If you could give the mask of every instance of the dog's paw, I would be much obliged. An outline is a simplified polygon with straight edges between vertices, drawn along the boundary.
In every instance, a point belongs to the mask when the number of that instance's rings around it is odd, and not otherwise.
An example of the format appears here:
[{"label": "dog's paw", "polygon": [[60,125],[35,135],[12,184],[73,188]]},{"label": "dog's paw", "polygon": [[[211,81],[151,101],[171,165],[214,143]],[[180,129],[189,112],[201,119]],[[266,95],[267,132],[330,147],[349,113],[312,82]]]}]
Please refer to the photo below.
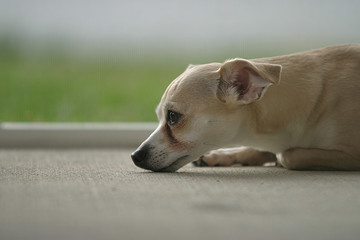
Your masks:
[{"label": "dog's paw", "polygon": [[291,161],[290,160],[290,156],[293,150],[289,149],[291,150],[284,151],[286,152],[276,154],[277,160],[277,166],[278,166],[291,170],[296,170],[297,168],[295,164]]},{"label": "dog's paw", "polygon": [[215,151],[210,151],[210,152],[202,156],[196,161],[193,162],[193,165],[201,167],[212,166],[230,166],[237,162],[236,161],[236,160],[232,154],[228,154],[224,151],[220,150],[213,150]]},{"label": "dog's paw", "polygon": [[277,158],[276,162],[276,166],[279,167],[284,167],[285,163],[286,165],[284,157],[282,153],[278,153],[277,155],[276,153],[276,158]]},{"label": "dog's paw", "polygon": [[197,160],[192,162],[193,165],[199,167],[203,167],[210,166],[203,160],[203,156],[202,156]]}]

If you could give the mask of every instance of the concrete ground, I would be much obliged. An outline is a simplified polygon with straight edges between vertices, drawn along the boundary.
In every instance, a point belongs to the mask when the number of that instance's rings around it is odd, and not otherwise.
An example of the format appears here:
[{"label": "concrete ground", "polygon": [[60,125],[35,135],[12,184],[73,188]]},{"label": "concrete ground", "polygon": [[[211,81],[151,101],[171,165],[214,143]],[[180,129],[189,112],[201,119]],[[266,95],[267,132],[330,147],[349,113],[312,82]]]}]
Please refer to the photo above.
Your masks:
[{"label": "concrete ground", "polygon": [[131,150],[84,150],[76,149],[50,150],[0,149],[0,240],[83,239],[157,239],[278,239],[360,239],[360,172],[332,172],[290,171],[275,167],[234,167],[200,168],[187,166],[177,173],[152,173],[135,167],[129,157]]}]

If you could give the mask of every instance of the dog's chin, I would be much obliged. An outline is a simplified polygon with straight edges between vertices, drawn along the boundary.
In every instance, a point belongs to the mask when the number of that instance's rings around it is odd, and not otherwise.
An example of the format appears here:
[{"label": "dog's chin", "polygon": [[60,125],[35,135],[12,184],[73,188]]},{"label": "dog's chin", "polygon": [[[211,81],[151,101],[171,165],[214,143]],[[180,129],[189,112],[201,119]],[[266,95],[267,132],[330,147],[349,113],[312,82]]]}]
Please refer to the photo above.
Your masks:
[{"label": "dog's chin", "polygon": [[175,161],[168,166],[157,170],[152,170],[155,172],[175,172],[179,169],[184,166],[188,163],[190,162],[188,158],[189,158],[189,155],[185,155],[181,157],[176,159]]}]

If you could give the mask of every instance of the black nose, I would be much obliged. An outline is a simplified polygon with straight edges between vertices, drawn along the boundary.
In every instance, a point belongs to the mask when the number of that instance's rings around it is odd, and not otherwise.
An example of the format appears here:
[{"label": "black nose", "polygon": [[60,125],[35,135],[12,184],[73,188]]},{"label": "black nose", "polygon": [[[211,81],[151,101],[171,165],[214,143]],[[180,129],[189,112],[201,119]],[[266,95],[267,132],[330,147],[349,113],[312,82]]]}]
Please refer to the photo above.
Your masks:
[{"label": "black nose", "polygon": [[139,164],[143,162],[147,159],[148,155],[148,148],[141,148],[139,149],[138,149],[131,154],[131,157],[133,161],[135,164]]}]

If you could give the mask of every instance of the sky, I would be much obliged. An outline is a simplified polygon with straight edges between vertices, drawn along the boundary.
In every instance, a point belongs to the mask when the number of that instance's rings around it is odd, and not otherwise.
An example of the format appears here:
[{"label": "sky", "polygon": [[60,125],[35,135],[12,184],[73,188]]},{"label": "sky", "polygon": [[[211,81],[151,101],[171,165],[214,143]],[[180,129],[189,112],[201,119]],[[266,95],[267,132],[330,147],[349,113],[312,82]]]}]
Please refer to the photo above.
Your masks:
[{"label": "sky", "polygon": [[286,0],[274,0],[270,1],[262,0],[245,1],[225,0],[183,0],[179,1],[149,0],[126,1],[119,0],[0,0],[0,36],[11,33],[19,36],[26,43],[63,42],[78,48],[91,49],[112,48],[143,51],[150,49],[184,52],[191,52],[198,50],[220,49],[233,46],[261,45],[270,46],[285,44],[296,46],[318,46],[360,42],[360,0],[330,0],[326,1],[316,0]]}]

